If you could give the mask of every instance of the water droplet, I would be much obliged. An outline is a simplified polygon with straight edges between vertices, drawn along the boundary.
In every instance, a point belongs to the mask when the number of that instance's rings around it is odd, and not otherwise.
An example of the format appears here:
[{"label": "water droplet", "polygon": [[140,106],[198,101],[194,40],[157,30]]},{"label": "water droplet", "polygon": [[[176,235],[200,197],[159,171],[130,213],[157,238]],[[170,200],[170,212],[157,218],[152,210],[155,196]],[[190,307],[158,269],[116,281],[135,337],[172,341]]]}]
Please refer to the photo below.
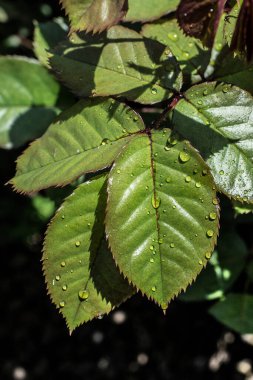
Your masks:
[{"label": "water droplet", "polygon": [[178,141],[177,137],[176,137],[172,135],[168,138],[167,143],[173,146],[175,146],[178,142]]},{"label": "water droplet", "polygon": [[198,263],[200,264],[198,265],[203,265],[203,261],[201,260],[200,259]]},{"label": "water droplet", "polygon": [[175,247],[175,244],[174,243],[170,243],[170,247],[173,248]]},{"label": "water droplet", "polygon": [[212,253],[208,252],[205,254],[206,259],[210,260],[209,259],[211,258],[211,254]]},{"label": "water droplet", "polygon": [[159,244],[163,244],[163,239],[161,237],[158,241]]},{"label": "water droplet", "polygon": [[185,178],[185,182],[188,183],[192,182],[191,181],[191,177],[190,176],[186,176]]},{"label": "water droplet", "polygon": [[152,94],[156,95],[157,93],[157,89],[156,88],[152,88],[151,91]]},{"label": "water droplet", "polygon": [[80,290],[78,294],[79,298],[79,299],[83,301],[83,300],[87,300],[89,296],[89,292],[86,290]]},{"label": "water droplet", "polygon": [[196,170],[195,168],[193,171],[193,174],[197,174],[198,172],[197,168]]},{"label": "water droplet", "polygon": [[87,223],[87,226],[90,227],[91,227],[91,223]]},{"label": "water droplet", "polygon": [[171,181],[171,177],[167,177],[166,180],[167,183],[170,183]]},{"label": "water droplet", "polygon": [[65,219],[65,215],[62,215],[61,218],[64,219]]},{"label": "water droplet", "polygon": [[65,291],[67,290],[67,285],[63,285],[62,290]]},{"label": "water droplet", "polygon": [[121,172],[121,170],[119,168],[117,171],[117,174],[120,174]]},{"label": "water droplet", "polygon": [[55,279],[57,280],[55,281],[59,281],[61,277],[59,276],[61,275],[56,275]]},{"label": "water droplet", "polygon": [[60,308],[63,308],[65,306],[65,302],[63,301],[62,300],[59,304]]},{"label": "water droplet", "polygon": [[149,247],[152,252],[154,250],[154,246],[152,245]]},{"label": "water droplet", "polygon": [[102,140],[101,145],[103,145],[103,146],[109,143],[110,140],[106,138]]},{"label": "water droplet", "polygon": [[189,161],[191,157],[190,156],[187,152],[183,151],[179,153],[179,158],[180,162],[185,163]]},{"label": "water droplet", "polygon": [[203,92],[203,95],[206,96],[208,95],[208,90],[206,88]]},{"label": "water droplet", "polygon": [[212,202],[214,205],[218,205],[219,204],[218,199],[214,198]]},{"label": "water droplet", "polygon": [[151,290],[154,292],[156,291],[156,286],[152,286]]},{"label": "water droplet", "polygon": [[153,194],[152,197],[152,204],[153,208],[158,209],[160,205],[161,201],[159,197],[160,196],[158,196],[155,194]]},{"label": "water droplet", "polygon": [[220,175],[224,175],[224,171],[222,170],[220,170],[219,173]]},{"label": "water droplet", "polygon": [[217,216],[218,215],[214,212],[211,212],[209,215],[209,219],[213,221],[216,220]]},{"label": "water droplet", "polygon": [[183,57],[185,58],[189,58],[190,56],[189,52],[185,51],[183,51]]},{"label": "water droplet", "polygon": [[76,241],[75,244],[76,247],[80,247],[81,243],[80,241]]},{"label": "water droplet", "polygon": [[197,182],[196,182],[195,186],[196,188],[200,188],[201,187],[201,183]]},{"label": "water droplet", "polygon": [[206,234],[208,238],[209,236],[209,238],[213,237],[214,233],[213,230],[207,230]]},{"label": "water droplet", "polygon": [[202,105],[203,103],[203,101],[199,100],[197,102],[198,105]]},{"label": "water droplet", "polygon": [[154,259],[152,257],[150,260],[151,263],[154,263]]},{"label": "water droplet", "polygon": [[172,33],[168,33],[168,38],[173,41],[174,41],[174,42],[178,40],[178,35],[176,33],[170,32]]},{"label": "water droplet", "polygon": [[202,169],[202,175],[205,176],[209,173],[208,172],[205,168],[203,171]]},{"label": "water droplet", "polygon": [[225,87],[224,85],[222,89],[223,93],[227,93],[229,91],[229,87],[225,85]]},{"label": "water droplet", "polygon": [[66,263],[64,261],[62,262],[61,263],[61,267],[65,267]]},{"label": "water droplet", "polygon": [[170,151],[171,148],[167,146],[166,147],[165,145],[164,150],[169,151]]},{"label": "water droplet", "polygon": [[136,122],[137,120],[138,122],[138,117],[136,115],[133,120]]}]

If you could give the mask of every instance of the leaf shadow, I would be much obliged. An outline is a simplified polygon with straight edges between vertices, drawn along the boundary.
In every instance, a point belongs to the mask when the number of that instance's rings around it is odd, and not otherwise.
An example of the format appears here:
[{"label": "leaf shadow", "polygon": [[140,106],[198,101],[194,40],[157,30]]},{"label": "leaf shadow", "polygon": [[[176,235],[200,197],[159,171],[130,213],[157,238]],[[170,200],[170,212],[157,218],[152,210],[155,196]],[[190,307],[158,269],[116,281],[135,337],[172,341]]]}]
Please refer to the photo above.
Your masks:
[{"label": "leaf shadow", "polygon": [[98,202],[95,214],[95,221],[92,232],[90,248],[90,276],[89,280],[91,280],[97,292],[106,302],[111,304],[112,307],[116,306],[132,294],[134,291],[120,273],[118,268],[117,268],[111,252],[109,248],[108,243],[105,237],[105,231],[104,222],[106,210],[107,189],[107,182],[106,180],[100,191],[98,197]]}]

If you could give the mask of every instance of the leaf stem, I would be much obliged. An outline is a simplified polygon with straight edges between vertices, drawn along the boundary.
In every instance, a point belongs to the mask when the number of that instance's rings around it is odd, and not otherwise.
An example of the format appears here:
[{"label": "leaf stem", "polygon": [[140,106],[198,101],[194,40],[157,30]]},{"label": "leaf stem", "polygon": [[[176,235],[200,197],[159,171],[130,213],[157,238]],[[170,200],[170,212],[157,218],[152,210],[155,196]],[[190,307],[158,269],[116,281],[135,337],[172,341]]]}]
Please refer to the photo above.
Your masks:
[{"label": "leaf stem", "polygon": [[159,116],[157,120],[155,120],[152,124],[153,129],[159,129],[160,125],[165,119],[167,114],[173,109],[174,109],[177,104],[179,100],[183,98],[183,95],[181,94],[177,94],[177,95],[170,98],[168,103],[166,107],[163,111]]}]

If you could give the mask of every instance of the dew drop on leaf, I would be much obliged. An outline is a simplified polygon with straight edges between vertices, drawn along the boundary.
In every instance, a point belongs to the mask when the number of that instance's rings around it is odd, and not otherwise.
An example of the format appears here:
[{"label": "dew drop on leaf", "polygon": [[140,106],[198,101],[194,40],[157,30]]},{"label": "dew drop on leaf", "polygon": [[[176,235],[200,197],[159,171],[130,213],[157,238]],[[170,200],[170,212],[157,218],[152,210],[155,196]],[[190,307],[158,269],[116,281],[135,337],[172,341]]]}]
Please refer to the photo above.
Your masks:
[{"label": "dew drop on leaf", "polygon": [[170,247],[173,248],[175,247],[175,244],[174,243],[170,243]]},{"label": "dew drop on leaf", "polygon": [[59,281],[61,277],[59,276],[61,275],[56,275],[55,279],[57,280],[55,281]]},{"label": "dew drop on leaf", "polygon": [[76,247],[80,247],[81,243],[80,241],[76,241],[75,244]]},{"label": "dew drop on leaf", "polygon": [[195,186],[196,188],[200,188],[201,186],[202,185],[198,182],[196,182]]},{"label": "dew drop on leaf", "polygon": [[151,290],[154,292],[156,291],[156,286],[152,286]]},{"label": "dew drop on leaf", "polygon": [[152,251],[154,250],[154,246],[152,244],[150,247],[151,252]]},{"label": "dew drop on leaf", "polygon": [[214,198],[212,202],[214,205],[218,205],[219,201],[218,203],[218,199]]},{"label": "dew drop on leaf", "polygon": [[209,236],[209,238],[213,237],[214,233],[214,231],[212,230],[207,230],[206,234],[208,238]]},{"label": "dew drop on leaf", "polygon": [[211,254],[212,253],[208,252],[205,254],[206,259],[210,260],[209,259],[211,258]]},{"label": "dew drop on leaf", "polygon": [[151,200],[153,208],[158,209],[160,205],[161,202],[160,197],[155,194],[152,195],[152,200]]},{"label": "dew drop on leaf", "polygon": [[78,294],[79,298],[79,299],[83,301],[83,300],[87,300],[89,296],[89,292],[86,290],[80,290]]},{"label": "dew drop on leaf", "polygon": [[218,215],[214,212],[211,212],[209,215],[209,219],[213,221],[216,220],[217,216]]},{"label": "dew drop on leaf", "polygon": [[168,38],[172,41],[174,41],[174,42],[178,40],[178,35],[175,33],[172,32],[168,34]]},{"label": "dew drop on leaf", "polygon": [[203,265],[203,261],[201,260],[200,259],[198,263],[200,264],[198,265]]},{"label": "dew drop on leaf", "polygon": [[220,175],[224,175],[224,171],[222,170],[220,170],[219,173]]},{"label": "dew drop on leaf", "polygon": [[150,260],[151,263],[154,263],[154,259],[152,257]]},{"label": "dew drop on leaf", "polygon": [[61,267],[65,267],[66,263],[64,261],[62,262],[61,263]]},{"label": "dew drop on leaf", "polygon": [[190,176],[186,176],[185,178],[185,182],[188,183],[192,182],[191,181],[191,177]]},{"label": "dew drop on leaf", "polygon": [[183,151],[179,153],[179,159],[181,163],[185,163],[189,161],[190,159],[190,155],[186,152]]},{"label": "dew drop on leaf", "polygon": [[63,285],[62,290],[65,291],[67,290],[67,285]]},{"label": "dew drop on leaf", "polygon": [[63,308],[65,306],[65,302],[63,301],[62,300],[59,304],[60,308]]},{"label": "dew drop on leaf", "polygon": [[151,91],[152,94],[155,95],[157,94],[157,89],[156,88],[152,88]]}]

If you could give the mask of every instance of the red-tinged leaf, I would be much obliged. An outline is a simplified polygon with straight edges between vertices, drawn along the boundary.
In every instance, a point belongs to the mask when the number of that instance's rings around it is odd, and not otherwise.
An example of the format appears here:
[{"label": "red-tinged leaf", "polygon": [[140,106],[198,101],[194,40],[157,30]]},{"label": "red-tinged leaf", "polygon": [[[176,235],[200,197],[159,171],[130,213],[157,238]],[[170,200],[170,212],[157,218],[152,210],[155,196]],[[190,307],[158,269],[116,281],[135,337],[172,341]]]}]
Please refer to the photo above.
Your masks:
[{"label": "red-tinged leaf", "polygon": [[214,41],[215,35],[217,31],[220,19],[223,12],[226,1],[227,0],[181,0],[177,12],[177,16],[180,27],[182,28],[187,35],[201,39],[206,46],[212,47]]},{"label": "red-tinged leaf", "polygon": [[247,58],[248,62],[253,60],[253,0],[244,0],[239,15],[233,37],[231,45],[231,49],[246,53]]}]

